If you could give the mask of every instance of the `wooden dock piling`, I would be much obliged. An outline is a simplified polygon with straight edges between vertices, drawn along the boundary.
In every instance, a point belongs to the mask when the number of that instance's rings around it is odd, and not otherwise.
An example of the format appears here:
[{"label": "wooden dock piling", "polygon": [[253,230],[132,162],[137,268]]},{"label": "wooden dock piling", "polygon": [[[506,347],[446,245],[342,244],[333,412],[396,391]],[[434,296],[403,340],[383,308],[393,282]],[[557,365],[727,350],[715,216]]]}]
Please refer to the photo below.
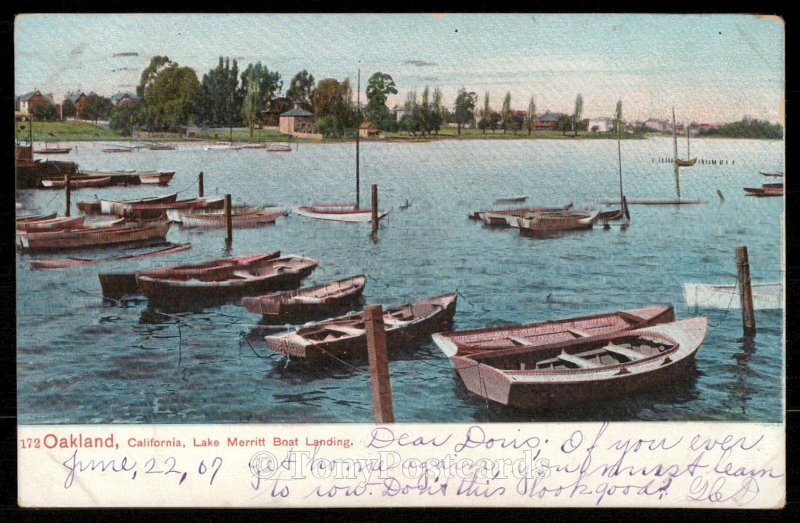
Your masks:
[{"label": "wooden dock piling", "polygon": [[378,227],[378,189],[377,184],[371,184],[371,214],[372,232],[373,234],[377,233]]},{"label": "wooden dock piling", "polygon": [[749,267],[748,251],[746,246],[736,248],[736,256],[742,313],[744,336],[754,336],[756,333],[756,329]]},{"label": "wooden dock piling", "polygon": [[232,222],[232,214],[231,195],[227,193],[224,197],[224,210],[226,226],[226,245],[229,250],[232,245],[232,234],[233,229]]},{"label": "wooden dock piling", "polygon": [[203,198],[204,196],[204,176],[203,172],[200,172],[198,176],[198,198]]},{"label": "wooden dock piling", "polygon": [[65,175],[65,216],[70,218],[71,214],[71,175],[68,171]]},{"label": "wooden dock piling", "polygon": [[376,423],[395,423],[393,408],[392,395],[388,363],[387,345],[383,319],[383,310],[381,305],[367,305],[364,309],[367,342],[374,416]]}]

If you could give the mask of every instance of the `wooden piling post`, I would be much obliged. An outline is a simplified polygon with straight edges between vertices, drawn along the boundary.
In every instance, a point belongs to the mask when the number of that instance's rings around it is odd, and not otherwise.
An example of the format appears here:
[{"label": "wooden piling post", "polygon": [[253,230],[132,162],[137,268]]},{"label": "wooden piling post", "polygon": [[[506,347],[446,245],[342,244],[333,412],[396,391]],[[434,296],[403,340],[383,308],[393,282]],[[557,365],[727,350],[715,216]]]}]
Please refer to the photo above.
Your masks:
[{"label": "wooden piling post", "polygon": [[68,171],[65,175],[65,216],[70,218],[71,214],[71,175]]},{"label": "wooden piling post", "polygon": [[203,198],[204,196],[204,176],[203,172],[200,172],[198,176],[198,198]]},{"label": "wooden piling post", "polygon": [[744,336],[752,336],[756,334],[756,329],[749,267],[748,251],[746,246],[736,248],[736,256],[742,313]]},{"label": "wooden piling post", "polygon": [[227,193],[224,197],[224,210],[226,226],[227,233],[226,236],[226,244],[229,249],[232,244],[232,216],[231,195]]},{"label": "wooden piling post", "polygon": [[372,207],[371,210],[372,232],[373,234],[377,232],[378,228],[378,189],[377,184],[371,184],[371,203]]},{"label": "wooden piling post", "polygon": [[383,319],[383,310],[381,305],[367,305],[364,310],[372,395],[375,423],[395,423],[388,362],[387,345]]}]

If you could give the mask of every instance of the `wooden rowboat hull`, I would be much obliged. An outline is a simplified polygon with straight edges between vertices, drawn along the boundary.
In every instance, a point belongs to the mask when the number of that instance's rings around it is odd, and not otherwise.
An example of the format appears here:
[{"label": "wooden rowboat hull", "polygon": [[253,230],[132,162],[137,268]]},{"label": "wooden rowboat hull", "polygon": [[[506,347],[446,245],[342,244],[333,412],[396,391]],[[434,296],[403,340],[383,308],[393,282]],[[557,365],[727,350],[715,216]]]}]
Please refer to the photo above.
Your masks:
[{"label": "wooden rowboat hull", "polygon": [[191,308],[195,306],[223,303],[249,295],[262,294],[271,291],[297,288],[305,277],[310,275],[317,266],[318,262],[314,264],[310,264],[298,270],[289,270],[266,277],[243,280],[201,280],[179,281],[143,276],[136,277],[138,291],[147,297],[151,305],[172,308]]},{"label": "wooden rowboat hull", "polygon": [[[70,179],[70,188],[73,189],[106,187],[111,184],[111,177],[89,177],[87,178]],[[62,188],[66,187],[66,180],[62,178],[62,179],[49,180],[45,179],[41,181],[44,188]]]},{"label": "wooden rowboat hull", "polygon": [[171,180],[175,174],[174,172],[161,172],[163,173],[151,174],[140,174],[139,179],[141,184],[148,184],[167,185]]},{"label": "wooden rowboat hull", "polygon": [[[345,306],[358,302],[361,298],[366,282],[366,276],[357,276],[355,277],[288,292],[276,293],[260,296],[243,298],[242,305],[249,311],[256,314],[261,314],[265,319],[285,322],[291,319],[307,319],[338,310]],[[314,302],[303,298],[313,298],[318,295],[324,296],[327,291],[342,289],[346,289],[339,296],[324,298]]]},{"label": "wooden rowboat hull", "polygon": [[51,148],[49,149],[42,149],[34,151],[35,154],[51,155],[60,154],[68,154],[73,148]]},{"label": "wooden rowboat hull", "polygon": [[[267,347],[277,353],[300,358],[313,359],[328,357],[332,355],[338,357],[348,357],[365,355],[367,351],[366,334],[363,330],[360,334],[340,338],[336,340],[311,343],[300,343],[284,335],[266,336]],[[413,321],[401,327],[394,328],[390,325],[385,327],[387,344],[390,349],[406,345],[451,325],[455,313],[457,295],[454,293],[423,300],[414,303],[423,304],[435,301],[440,302],[443,306],[434,309],[430,314],[418,317]],[[307,324],[302,328],[312,328],[317,325],[322,326],[344,320],[363,319],[363,312],[326,320],[313,324]],[[384,312],[385,315],[395,309],[399,309],[405,306],[388,307]]]},{"label": "wooden rowboat hull", "polygon": [[131,272],[117,273],[99,273],[98,277],[100,281],[103,296],[113,298],[139,293],[136,279],[136,275],[177,275],[208,276],[222,273],[233,266],[244,267],[256,262],[278,258],[280,255],[280,251],[227,258],[209,261],[197,264],[179,265]]},{"label": "wooden rowboat hull", "polygon": [[65,231],[61,234],[43,233],[30,233],[23,235],[18,235],[20,246],[23,250],[62,250],[95,247],[158,240],[164,240],[171,224],[167,221],[139,226],[127,226],[69,231]]},{"label": "wooden rowboat hull", "polygon": [[78,216],[74,217],[53,218],[46,220],[38,220],[26,222],[18,222],[16,226],[17,231],[25,231],[29,232],[44,231],[66,230],[80,227],[84,222],[86,216]]},{"label": "wooden rowboat hull", "polygon": [[[212,228],[225,227],[227,224],[225,214],[217,213],[219,214],[186,214],[181,216],[181,225],[185,228]],[[254,213],[234,214],[231,218],[232,225],[235,227],[243,227],[256,226],[274,223],[284,213],[280,212],[258,212]]]},{"label": "wooden rowboat hull", "polygon": [[[115,210],[122,209],[125,204],[146,203],[150,204],[155,203],[163,203],[176,202],[178,194],[174,193],[165,195],[153,197],[130,200],[115,201],[113,200],[99,200],[100,213],[105,214],[120,214]],[[94,206],[98,204],[91,202],[90,205]],[[80,207],[82,202],[77,205]]]},{"label": "wooden rowboat hull", "polygon": [[[351,210],[339,211],[330,210],[320,212],[308,207],[299,207],[295,212],[300,215],[311,218],[336,221],[349,222],[370,222],[372,214],[370,210],[350,211]],[[390,211],[378,211],[378,220],[382,219],[388,215]]]},{"label": "wooden rowboat hull", "polygon": [[681,167],[685,167],[694,166],[696,163],[697,159],[696,158],[689,160],[685,160],[679,159],[675,160],[675,164]]},{"label": "wooden rowboat hull", "polygon": [[451,332],[441,332],[433,334],[432,338],[446,356],[469,355],[523,346],[523,342],[534,346],[574,340],[584,337],[606,334],[674,321],[674,310],[672,306],[664,305],[657,305],[644,308],[613,312],[519,325],[511,325]]},{"label": "wooden rowboat hull", "polygon": [[[468,390],[475,394],[500,404],[525,409],[550,409],[630,395],[640,391],[658,389],[684,380],[692,374],[695,356],[706,334],[707,320],[701,317],[617,334],[606,338],[611,342],[619,337],[629,337],[638,334],[653,339],[660,339],[677,345],[678,349],[667,356],[640,363],[631,362],[606,368],[584,370],[580,369],[552,372],[547,376],[534,370],[504,370],[482,363],[480,359],[458,356],[453,359],[453,363]],[[569,349],[570,345],[565,345],[558,350]]]}]

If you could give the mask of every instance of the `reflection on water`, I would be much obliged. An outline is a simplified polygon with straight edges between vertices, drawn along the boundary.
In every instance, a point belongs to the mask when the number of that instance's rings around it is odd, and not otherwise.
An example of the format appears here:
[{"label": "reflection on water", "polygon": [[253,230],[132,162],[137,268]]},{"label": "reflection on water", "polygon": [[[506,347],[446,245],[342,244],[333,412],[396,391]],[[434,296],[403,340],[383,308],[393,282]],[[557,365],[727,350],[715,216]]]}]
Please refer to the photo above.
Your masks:
[{"label": "reflection on water", "polygon": [[[275,250],[317,258],[323,263],[303,284],[317,284],[364,273],[368,278],[364,294],[366,303],[398,304],[459,289],[454,328],[461,329],[545,320],[664,303],[674,303],[678,319],[696,314],[682,303],[683,282],[731,283],[736,279],[735,246],[748,245],[753,279],[779,280],[779,220],[783,199],[746,199],[741,188],[760,182],[759,169],[782,165],[783,142],[703,139],[696,144],[699,156],[736,158],[735,166],[698,165],[680,172],[683,197],[708,199],[708,206],[631,206],[631,227],[578,231],[544,239],[523,237],[517,229],[495,229],[467,219],[468,212],[487,207],[498,197],[527,193],[532,206],[557,206],[573,200],[577,209],[591,206],[590,198],[618,195],[616,143],[599,140],[434,142],[419,144],[365,143],[362,147],[362,196],[371,183],[378,183],[381,206],[392,211],[382,222],[377,242],[371,241],[369,224],[345,224],[288,216],[271,227],[235,229],[231,252],[225,251],[225,229],[197,230],[172,227],[167,239],[175,243],[192,242],[192,249],[175,255],[103,265],[30,272],[29,260],[62,258],[65,254],[17,255],[18,363],[18,412],[22,423],[132,422],[136,423],[309,422],[371,422],[372,411],[367,358],[309,363],[271,354],[262,336],[287,329],[285,325],[269,325],[233,301],[187,313],[154,308],[141,298],[103,304],[96,272],[132,270]],[[711,324],[692,373],[662,389],[575,406],[556,406],[548,411],[520,411],[492,404],[468,392],[453,368],[428,337],[409,347],[392,348],[390,367],[397,420],[443,422],[547,420],[719,420],[780,421],[783,362],[781,311],[756,311],[758,333],[754,341],[742,340],[740,313],[700,309]],[[204,171],[206,195],[213,198],[231,192],[236,203],[297,205],[318,201],[353,201],[355,159],[352,144],[308,145],[283,156],[255,150],[209,153],[189,144],[176,151],[142,151],[128,155],[104,155],[97,144],[83,144],[68,156],[85,168],[177,170],[171,187],[106,188],[74,193],[73,202],[94,198],[131,198],[181,190],[180,198],[195,196],[197,172]],[[627,198],[673,197],[674,179],[671,166],[651,163],[651,159],[671,153],[671,139],[623,142],[622,147]],[[63,199],[45,191],[21,191],[16,195],[27,213],[62,212]],[[114,256],[127,253],[115,247],[90,256]],[[725,195],[724,206],[715,194],[718,189]],[[414,204],[401,212],[406,199]]]}]

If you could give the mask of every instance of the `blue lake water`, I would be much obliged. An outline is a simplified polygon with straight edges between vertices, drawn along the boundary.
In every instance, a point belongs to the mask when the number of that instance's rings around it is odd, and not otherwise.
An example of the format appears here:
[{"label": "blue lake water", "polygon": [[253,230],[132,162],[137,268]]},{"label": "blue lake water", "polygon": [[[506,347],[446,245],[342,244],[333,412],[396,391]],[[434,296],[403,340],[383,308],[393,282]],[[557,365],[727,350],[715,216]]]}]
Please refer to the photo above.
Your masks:
[{"label": "blue lake water", "polygon": [[[370,303],[395,304],[459,289],[460,295],[455,320],[456,329],[535,321],[669,303],[680,320],[697,314],[683,303],[682,282],[735,283],[735,247],[747,245],[753,281],[780,281],[780,219],[784,198],[745,198],[742,187],[771,182],[757,171],[783,169],[784,142],[704,139],[692,142],[692,156],[736,162],[681,169],[682,197],[708,199],[708,205],[672,206],[631,206],[632,222],[628,230],[596,228],[550,239],[522,238],[516,230],[491,230],[466,218],[469,211],[489,207],[495,198],[525,194],[534,204],[590,206],[590,198],[618,195],[617,144],[612,140],[448,141],[415,144],[371,143],[362,144],[362,205],[368,205],[370,183],[379,184],[380,207],[393,209],[382,223],[377,243],[370,240],[369,225],[326,222],[292,215],[267,228],[235,229],[232,256],[271,250],[310,256],[323,262],[305,283],[312,284],[362,273],[369,276],[364,298]],[[20,423],[104,423],[371,422],[372,409],[367,361],[355,360],[350,367],[332,360],[313,367],[272,355],[258,338],[242,343],[240,333],[249,333],[259,318],[234,304],[184,316],[180,328],[174,318],[154,314],[143,299],[119,307],[102,303],[97,272],[194,262],[226,256],[223,230],[199,231],[172,227],[167,240],[194,244],[190,251],[136,262],[30,272],[30,259],[66,256],[17,254],[18,412]],[[742,340],[741,311],[703,310],[711,325],[692,372],[672,386],[593,404],[565,406],[546,411],[520,411],[492,404],[468,392],[431,339],[391,353],[390,365],[395,412],[398,422],[426,422],[606,420],[724,420],[778,422],[783,418],[783,311],[756,311],[758,334],[753,341]],[[206,197],[231,193],[235,203],[296,205],[318,201],[354,201],[355,155],[353,144],[301,144],[296,152],[271,154],[261,150],[204,152],[199,145],[181,145],[178,151],[142,151],[130,154],[103,154],[101,144],[81,144],[63,159],[77,161],[83,169],[176,169],[170,188],[148,187],[75,190],[72,202],[104,197],[131,198],[183,190],[181,197],[195,196],[197,172],[204,171]],[[675,189],[672,168],[653,159],[672,155],[672,141],[666,138],[624,141],[622,147],[625,192],[629,198],[674,197]],[[16,193],[26,213],[63,212],[63,192],[27,190]],[[108,249],[105,255],[117,255],[124,249]],[[411,208],[398,209],[408,198]]]}]

